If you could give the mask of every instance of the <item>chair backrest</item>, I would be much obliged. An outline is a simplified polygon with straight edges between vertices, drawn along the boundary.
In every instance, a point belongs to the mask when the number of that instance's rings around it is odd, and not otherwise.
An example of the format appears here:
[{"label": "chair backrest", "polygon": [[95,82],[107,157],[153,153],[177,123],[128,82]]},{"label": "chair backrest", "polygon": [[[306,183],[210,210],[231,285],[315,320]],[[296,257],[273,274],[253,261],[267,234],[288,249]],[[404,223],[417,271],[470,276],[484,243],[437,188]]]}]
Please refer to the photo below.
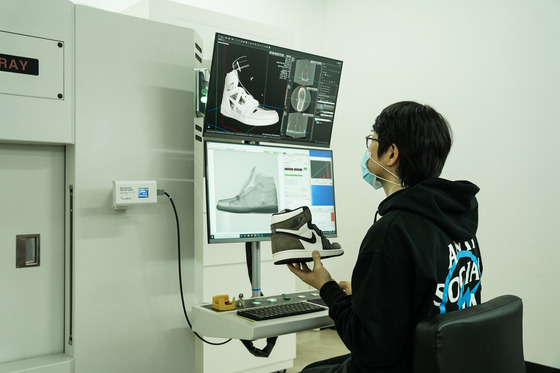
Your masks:
[{"label": "chair backrest", "polygon": [[515,295],[504,295],[481,304],[461,310],[435,316],[418,324],[415,331],[414,350],[414,373],[482,373],[489,372],[525,373],[525,364],[523,352],[522,327],[522,300]]}]

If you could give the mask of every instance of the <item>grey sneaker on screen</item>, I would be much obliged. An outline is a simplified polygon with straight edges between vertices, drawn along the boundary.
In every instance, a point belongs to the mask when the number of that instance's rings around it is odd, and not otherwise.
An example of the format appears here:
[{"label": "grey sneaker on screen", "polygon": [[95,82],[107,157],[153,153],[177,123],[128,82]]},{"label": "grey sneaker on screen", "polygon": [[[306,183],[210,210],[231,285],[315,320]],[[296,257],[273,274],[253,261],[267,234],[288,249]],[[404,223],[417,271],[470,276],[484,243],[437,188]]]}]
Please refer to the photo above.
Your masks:
[{"label": "grey sneaker on screen", "polygon": [[273,213],[278,212],[277,192],[273,176],[267,176],[256,171],[256,167],[253,167],[249,176],[238,194],[231,198],[222,199],[218,201],[216,208],[221,211],[233,213]]},{"label": "grey sneaker on screen", "polygon": [[331,243],[319,228],[311,222],[312,219],[311,212],[307,206],[305,206],[292,210],[287,209],[272,215],[271,220],[271,240],[272,252],[274,264],[280,264],[304,262],[312,261],[312,251],[318,250],[322,259],[343,255],[343,250],[339,244],[335,242]]}]

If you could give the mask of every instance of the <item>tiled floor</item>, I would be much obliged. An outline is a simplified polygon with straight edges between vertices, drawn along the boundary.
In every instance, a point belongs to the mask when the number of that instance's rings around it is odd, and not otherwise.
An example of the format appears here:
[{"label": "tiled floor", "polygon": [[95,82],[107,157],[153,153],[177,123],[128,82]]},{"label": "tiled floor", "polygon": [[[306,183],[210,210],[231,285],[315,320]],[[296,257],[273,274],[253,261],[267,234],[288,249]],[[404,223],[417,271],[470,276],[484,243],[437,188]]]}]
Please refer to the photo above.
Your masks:
[{"label": "tiled floor", "polygon": [[334,329],[323,329],[321,330],[312,330],[297,333],[296,339],[297,343],[296,351],[296,357],[293,368],[287,369],[286,373],[294,373],[299,372],[307,365],[313,362],[349,353],[347,349],[342,342]]}]

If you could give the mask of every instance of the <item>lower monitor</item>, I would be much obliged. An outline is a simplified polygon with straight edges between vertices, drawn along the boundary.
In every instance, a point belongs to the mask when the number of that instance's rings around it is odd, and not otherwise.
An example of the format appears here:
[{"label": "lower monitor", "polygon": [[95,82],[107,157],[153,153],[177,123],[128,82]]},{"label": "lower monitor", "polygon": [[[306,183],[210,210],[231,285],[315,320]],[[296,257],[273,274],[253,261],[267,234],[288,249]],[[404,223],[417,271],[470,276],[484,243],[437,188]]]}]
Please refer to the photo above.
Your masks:
[{"label": "lower monitor", "polygon": [[265,241],[270,239],[270,221],[271,215],[282,210],[308,206],[312,213],[312,222],[320,228],[327,237],[336,237],[336,219],[333,168],[333,155],[331,150],[302,148],[209,141],[205,141],[206,176],[207,228],[209,243]]}]

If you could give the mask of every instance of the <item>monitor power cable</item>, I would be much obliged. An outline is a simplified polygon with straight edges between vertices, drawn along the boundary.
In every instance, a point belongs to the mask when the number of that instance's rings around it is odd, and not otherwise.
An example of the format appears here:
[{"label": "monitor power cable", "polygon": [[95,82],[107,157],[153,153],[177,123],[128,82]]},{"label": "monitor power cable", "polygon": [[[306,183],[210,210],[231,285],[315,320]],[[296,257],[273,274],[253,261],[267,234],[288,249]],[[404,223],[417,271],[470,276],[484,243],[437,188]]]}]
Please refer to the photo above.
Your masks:
[{"label": "monitor power cable", "polygon": [[231,341],[231,338],[221,342],[212,342],[205,339],[192,329],[192,325],[187,312],[183,293],[182,276],[181,254],[180,235],[180,227],[178,215],[176,207],[174,202],[172,198],[168,193],[163,190],[158,189],[157,194],[160,195],[165,195],[169,200],[172,206],[176,220],[177,240],[178,264],[178,270],[179,284],[181,299],[182,307],[185,318],[190,328],[193,332],[195,336],[205,343],[212,345],[223,345]]},{"label": "monitor power cable", "polygon": [[[278,336],[266,338],[266,346],[261,349],[256,348],[253,343],[253,341],[247,340],[240,340],[246,348],[253,356],[267,358],[272,351],[276,343]],[[253,274],[251,269],[252,267],[253,257],[250,242],[246,242],[245,245],[246,257],[247,269],[250,283],[253,284]],[[260,292],[260,296],[264,296],[261,290]]]}]

